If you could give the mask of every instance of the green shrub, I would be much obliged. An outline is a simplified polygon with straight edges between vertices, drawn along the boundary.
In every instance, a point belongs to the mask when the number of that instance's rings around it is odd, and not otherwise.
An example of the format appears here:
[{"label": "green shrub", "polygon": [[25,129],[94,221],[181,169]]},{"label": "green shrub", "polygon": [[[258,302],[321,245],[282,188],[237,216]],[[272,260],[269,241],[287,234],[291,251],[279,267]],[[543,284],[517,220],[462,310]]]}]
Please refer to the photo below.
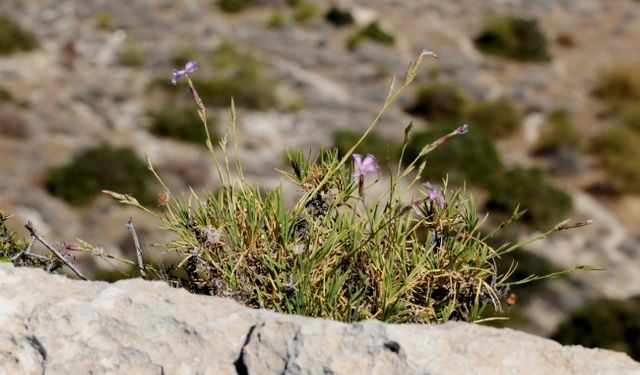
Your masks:
[{"label": "green shrub", "polygon": [[640,360],[640,310],[640,295],[626,300],[604,299],[599,299],[588,302],[578,309],[572,312],[560,325],[551,338],[562,344],[569,345],[580,345],[591,348],[603,348],[625,352],[636,360]]},{"label": "green shrub", "polygon": [[[425,157],[427,163],[422,175],[426,180],[439,181],[448,176],[451,184],[460,185],[465,182],[487,186],[491,184],[502,169],[502,164],[493,141],[482,132],[476,131],[472,128],[464,137],[456,137],[447,141]],[[439,126],[427,131],[417,133],[412,136],[407,146],[403,160],[405,164],[419,155],[421,149],[426,145],[434,141],[441,135],[452,129],[447,126]]]},{"label": "green shrub", "polygon": [[636,103],[628,106],[623,109],[621,116],[623,124],[627,127],[637,132],[640,132],[640,100]]},{"label": "green shrub", "polygon": [[142,45],[137,42],[133,41],[127,41],[120,52],[119,57],[119,63],[124,66],[131,67],[139,67],[144,65],[146,60],[146,54],[144,49]]},{"label": "green shrub", "polygon": [[107,145],[101,145],[75,156],[69,164],[49,170],[46,186],[49,192],[53,195],[63,199],[73,205],[81,205],[89,203],[104,189],[118,191],[132,195],[143,203],[153,203],[155,199],[151,189],[152,178],[145,163],[129,148],[113,148]]},{"label": "green shrub", "polygon": [[488,21],[484,29],[475,39],[475,44],[482,52],[519,61],[546,62],[550,60],[550,56],[547,49],[547,42],[546,37],[538,25],[538,21],[534,19],[507,17],[498,17]]},{"label": "green shrub", "polygon": [[550,227],[565,219],[572,209],[572,201],[570,195],[550,184],[546,179],[543,172],[538,169],[531,169],[515,168],[500,175],[489,188],[490,197],[486,205],[489,209],[502,212],[509,215],[515,210],[518,205],[522,209],[527,210],[522,219],[537,229]]},{"label": "green shrub", "polygon": [[225,12],[232,13],[239,12],[256,3],[256,0],[218,0],[217,4],[219,8]]},{"label": "green shrub", "polygon": [[325,19],[332,24],[337,27],[341,27],[353,24],[354,23],[354,19],[351,13],[347,10],[340,8],[336,6],[332,6],[325,15]]},{"label": "green shrub", "polygon": [[598,76],[592,91],[593,95],[601,100],[606,105],[605,112],[614,112],[619,110],[626,105],[633,104],[640,102],[640,67],[630,64],[621,64],[601,71]]},{"label": "green shrub", "polygon": [[584,136],[575,125],[572,119],[569,111],[562,109],[557,109],[550,112],[547,117],[547,121],[543,125],[537,144],[535,148],[536,153],[545,154],[553,152],[565,147],[576,149],[581,149],[584,144]]},{"label": "green shrub", "polygon": [[205,79],[197,77],[193,80],[203,101],[214,106],[228,106],[232,97],[237,106],[260,110],[270,109],[278,104],[276,94],[277,82],[265,65],[252,54],[242,51],[237,47],[229,43],[225,42],[213,51],[211,57],[213,76]]},{"label": "green shrub", "polygon": [[471,108],[468,116],[473,127],[480,129],[493,137],[500,138],[508,136],[520,129],[523,117],[518,108],[507,98],[501,98],[491,102],[477,104]]},{"label": "green shrub", "polygon": [[635,194],[640,193],[640,134],[630,129],[621,127],[613,127],[604,131],[592,139],[590,147],[591,151],[597,155],[600,161],[601,165],[608,177],[607,182],[613,188],[621,192]]},{"label": "green shrub", "polygon": [[310,1],[301,1],[294,5],[293,12],[293,17],[296,22],[301,23],[305,23],[317,17],[319,12],[317,5]]},{"label": "green shrub", "polygon": [[111,12],[104,10],[100,11],[99,11],[95,17],[95,21],[96,25],[99,29],[110,30],[113,28],[113,16]]},{"label": "green shrub", "polygon": [[6,55],[20,51],[29,51],[37,47],[37,41],[35,36],[31,33],[25,30],[6,15],[0,14],[0,55]]},{"label": "green shrub", "polygon": [[449,124],[458,124],[465,114],[466,99],[462,92],[455,86],[445,83],[437,81],[423,84],[417,88],[413,105],[408,109],[409,113],[421,116],[430,121],[439,122],[445,122]]},{"label": "green shrub", "polygon": [[13,98],[9,91],[5,89],[2,87],[0,87],[0,104],[10,102],[14,99]]},{"label": "green shrub", "polygon": [[[400,145],[386,139],[374,133],[370,133],[355,150],[356,153],[365,154],[370,153],[378,156],[378,162],[383,162],[388,156],[390,160],[398,160],[400,153]],[[337,149],[340,156],[345,155],[348,150],[354,145],[361,136],[361,133],[348,130],[342,130],[334,133],[333,144]]]},{"label": "green shrub", "polygon": [[359,31],[349,39],[347,45],[349,49],[353,50],[357,48],[364,39],[368,39],[385,45],[391,45],[395,44],[395,37],[390,33],[384,30],[380,25],[378,21],[373,21]]},{"label": "green shrub", "polygon": [[282,11],[278,9],[278,10],[274,11],[267,22],[267,27],[274,29],[281,29],[285,27],[287,23],[287,21],[286,17]]},{"label": "green shrub", "polygon": [[[190,106],[174,108],[167,108],[156,111],[152,111],[150,114],[152,122],[150,129],[151,133],[158,136],[174,138],[180,140],[199,144],[204,146],[206,138],[206,133],[204,129],[200,118],[196,111]],[[208,118],[209,133],[211,134],[215,142],[216,139],[214,126],[215,122],[212,118]]]}]

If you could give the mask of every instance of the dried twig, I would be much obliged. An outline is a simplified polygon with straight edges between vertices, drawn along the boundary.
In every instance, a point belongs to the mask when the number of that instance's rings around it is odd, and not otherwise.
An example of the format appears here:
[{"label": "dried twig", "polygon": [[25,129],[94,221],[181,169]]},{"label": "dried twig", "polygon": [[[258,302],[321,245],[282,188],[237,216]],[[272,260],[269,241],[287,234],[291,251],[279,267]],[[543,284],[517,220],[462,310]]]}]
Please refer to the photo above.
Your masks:
[{"label": "dried twig", "polygon": [[27,248],[14,256],[10,258],[11,263],[12,262],[18,259],[23,255],[25,254],[33,256],[37,254],[32,254],[30,251],[32,248],[36,238],[32,237]]},{"label": "dried twig", "polygon": [[136,252],[138,264],[140,275],[144,278],[148,277],[147,276],[144,270],[144,268],[142,256],[142,252],[138,237],[133,224],[132,219],[130,217],[126,225],[127,229],[128,228],[132,235],[134,241]]},{"label": "dried twig", "polygon": [[46,242],[42,237],[38,235],[32,223],[28,221],[25,227],[29,232],[32,238],[38,241],[50,251],[82,280],[88,280],[77,268],[64,257],[61,253]]}]

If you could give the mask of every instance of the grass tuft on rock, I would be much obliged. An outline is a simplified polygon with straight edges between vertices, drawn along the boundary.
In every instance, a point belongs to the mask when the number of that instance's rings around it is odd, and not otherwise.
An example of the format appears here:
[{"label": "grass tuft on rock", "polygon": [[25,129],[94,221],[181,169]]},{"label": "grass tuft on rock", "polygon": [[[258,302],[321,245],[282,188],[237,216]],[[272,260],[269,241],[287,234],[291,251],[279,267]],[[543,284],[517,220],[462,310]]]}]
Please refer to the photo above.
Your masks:
[{"label": "grass tuft on rock", "polygon": [[551,60],[547,45],[547,39],[544,33],[541,29],[536,19],[503,16],[490,19],[485,25],[484,29],[474,40],[476,47],[482,52],[496,56],[524,62],[547,62]]},{"label": "grass tuft on rock", "polygon": [[34,34],[26,30],[8,16],[4,14],[0,14],[0,55],[7,55],[21,51],[29,51],[35,49],[38,45],[37,40]]}]

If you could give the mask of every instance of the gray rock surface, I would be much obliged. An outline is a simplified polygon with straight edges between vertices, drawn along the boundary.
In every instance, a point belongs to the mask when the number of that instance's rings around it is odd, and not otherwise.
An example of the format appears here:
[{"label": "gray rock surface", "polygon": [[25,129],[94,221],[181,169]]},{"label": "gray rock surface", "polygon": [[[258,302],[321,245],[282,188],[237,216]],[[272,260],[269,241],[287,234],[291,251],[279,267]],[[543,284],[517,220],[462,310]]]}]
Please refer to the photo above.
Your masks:
[{"label": "gray rock surface", "polygon": [[32,269],[16,268],[3,262],[0,266],[0,374],[221,374],[248,375],[289,374],[617,374],[640,374],[640,365],[623,354],[604,350],[562,346],[552,341],[508,329],[498,329],[463,323],[452,323],[440,326],[393,325],[372,321],[349,324],[249,309],[227,299],[191,295],[182,290],[172,289],[160,282],[148,282],[138,279],[109,284],[101,282],[82,282]]}]

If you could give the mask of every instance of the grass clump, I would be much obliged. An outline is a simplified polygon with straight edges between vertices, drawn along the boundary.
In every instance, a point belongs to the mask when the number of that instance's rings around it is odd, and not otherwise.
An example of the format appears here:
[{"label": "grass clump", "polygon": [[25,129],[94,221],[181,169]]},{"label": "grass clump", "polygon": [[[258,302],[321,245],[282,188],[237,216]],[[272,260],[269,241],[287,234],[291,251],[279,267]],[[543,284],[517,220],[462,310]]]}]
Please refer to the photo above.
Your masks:
[{"label": "grass clump", "polygon": [[423,117],[429,121],[458,123],[464,117],[467,101],[463,93],[456,86],[443,82],[437,81],[423,84],[416,89],[415,97],[413,105],[408,109],[409,113]]},{"label": "grass clump", "polygon": [[[353,154],[375,127],[384,112],[413,80],[426,51],[411,64],[404,81],[399,88],[392,89],[382,108],[364,133],[341,157],[336,150],[324,150],[316,158],[299,151],[287,152],[291,171],[282,174],[302,192],[292,207],[286,205],[282,186],[268,192],[245,181],[240,162],[231,165],[226,141],[235,142],[235,111],[233,106],[230,139],[226,137],[217,142],[221,152],[216,152],[210,136],[206,141],[221,182],[218,190],[183,197],[173,194],[150,166],[164,189],[165,203],[158,212],[147,211],[161,220],[175,238],[161,245],[181,258],[175,272],[165,272],[163,279],[196,293],[231,297],[247,306],[350,322],[366,319],[377,319],[387,322],[437,323],[451,320],[478,321],[488,306],[499,312],[509,284],[506,280],[514,269],[498,270],[495,260],[527,245],[530,241],[492,247],[487,240],[494,234],[480,235],[483,219],[478,214],[473,197],[464,191],[435,187],[420,180],[421,171],[426,167],[422,157],[439,147],[466,136],[468,127],[464,126],[443,134],[432,142],[423,145],[413,160],[404,163],[405,167],[389,173],[389,181],[380,195],[369,200],[366,196],[380,171],[372,155]],[[140,206],[132,197],[113,193],[113,197],[125,204]],[[406,128],[400,159],[404,159],[411,132],[411,126]],[[539,277],[531,276],[518,282],[523,283],[556,276],[570,270]],[[206,120],[206,108],[194,95],[199,116]],[[571,227],[559,225],[535,238],[543,238],[556,231]],[[419,190],[403,190],[399,181],[405,181],[410,188],[421,186]],[[186,79],[193,93],[197,89],[187,75]],[[521,214],[514,211],[514,220]]]},{"label": "grass clump", "polygon": [[9,16],[0,13],[0,55],[7,55],[15,52],[32,50],[37,47],[38,44],[35,35],[24,29],[17,23],[12,20]]},{"label": "grass clump", "polygon": [[73,205],[82,205],[90,203],[102,190],[111,190],[122,191],[136,196],[142,204],[154,203],[155,197],[152,192],[151,177],[146,165],[130,148],[113,148],[108,145],[100,145],[76,155],[72,161],[66,165],[49,169],[46,185],[49,192]]},{"label": "grass clump", "polygon": [[283,29],[287,24],[287,19],[284,13],[279,9],[272,13],[266,24],[268,28],[275,29]]},{"label": "grass clump", "polygon": [[562,344],[569,345],[580,345],[591,348],[603,348],[625,352],[635,360],[640,360],[640,321],[638,317],[640,313],[640,295],[625,300],[607,299],[599,299],[588,302],[580,308],[572,312],[560,325],[551,338]]},{"label": "grass clump", "polygon": [[515,17],[510,17],[504,16],[491,19],[487,22],[483,31],[474,40],[476,47],[483,52],[489,54],[519,61],[536,62],[547,62],[551,59],[547,47],[547,40],[536,19],[532,19]]},{"label": "grass clump", "polygon": [[242,11],[256,3],[256,0],[218,0],[217,2],[218,8],[225,12],[232,13],[236,13]]},{"label": "grass clump", "polygon": [[619,192],[635,194],[640,193],[640,134],[630,129],[623,127],[611,127],[594,137],[591,141],[590,148],[593,153],[599,158],[600,164],[607,176],[607,184]]},{"label": "grass clump", "polygon": [[483,131],[496,138],[502,138],[511,135],[515,132],[520,129],[523,118],[522,114],[516,106],[507,98],[500,98],[491,102],[477,104],[470,109],[468,116],[471,124],[478,127]]},{"label": "grass clump", "polygon": [[[167,108],[150,112],[151,122],[150,132],[155,135],[163,137],[168,137],[192,143],[203,145],[206,139],[206,133],[200,124],[201,120],[196,112],[189,106],[174,108]],[[209,132],[216,139],[213,118],[208,119]]]},{"label": "grass clump", "polygon": [[610,113],[615,112],[628,105],[637,104],[640,100],[640,67],[630,64],[621,64],[601,71],[598,76],[592,91],[593,96],[601,100],[606,105],[605,112]]},{"label": "grass clump", "polygon": [[572,200],[568,194],[549,183],[545,178],[543,171],[536,169],[515,168],[500,175],[489,188],[490,196],[487,206],[489,209],[509,214],[519,207],[525,210],[522,220],[537,229],[548,227],[561,220],[566,218],[572,209]]},{"label": "grass clump", "polygon": [[[493,141],[481,131],[471,131],[463,137],[458,137],[451,139],[423,158],[426,162],[426,166],[423,172],[423,177],[430,180],[439,181],[448,177],[450,183],[458,186],[466,182],[489,187],[494,181],[496,177],[502,170],[503,166]],[[426,131],[416,133],[409,142],[405,151],[407,160],[411,160],[419,155],[424,146],[437,140],[440,135],[449,130],[451,126],[438,126]]]},{"label": "grass clump", "polygon": [[214,74],[209,78],[198,78],[194,80],[203,101],[214,106],[227,106],[232,98],[237,106],[260,110],[265,110],[275,107],[278,103],[276,95],[277,82],[265,64],[252,54],[244,51],[229,42],[224,42],[212,52],[212,62],[211,67]]},{"label": "grass clump", "polygon": [[552,111],[548,114],[535,148],[536,153],[541,154],[547,154],[555,152],[563,148],[567,148],[579,150],[584,146],[584,136],[578,129],[572,119],[570,112],[564,109],[557,109]]},{"label": "grass clump", "polygon": [[348,10],[338,7],[334,5],[330,7],[330,8],[325,15],[325,19],[330,23],[336,27],[342,27],[350,25],[354,23],[354,19],[352,15]]},{"label": "grass clump", "polygon": [[[640,101],[634,105],[629,105],[622,111],[621,118],[623,125],[637,132],[640,132]],[[0,103],[2,100],[1,98],[2,96],[0,92]]]},{"label": "grass clump", "polygon": [[355,50],[362,42],[365,39],[371,40],[381,44],[390,46],[395,44],[395,37],[389,32],[384,30],[380,25],[379,21],[373,21],[364,27],[349,39],[347,45],[350,50]]}]

